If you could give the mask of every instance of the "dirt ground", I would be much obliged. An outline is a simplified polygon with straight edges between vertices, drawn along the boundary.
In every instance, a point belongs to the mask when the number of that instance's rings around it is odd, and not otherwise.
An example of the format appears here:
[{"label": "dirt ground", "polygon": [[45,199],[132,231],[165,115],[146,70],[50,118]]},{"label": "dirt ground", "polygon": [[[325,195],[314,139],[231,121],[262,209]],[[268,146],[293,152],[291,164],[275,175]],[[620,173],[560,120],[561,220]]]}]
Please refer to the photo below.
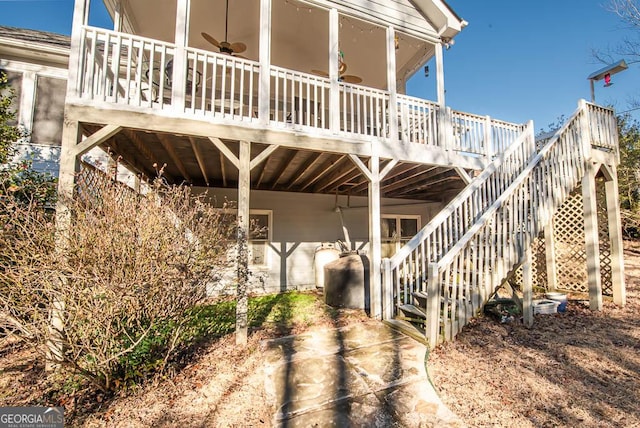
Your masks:
[{"label": "dirt ground", "polygon": [[471,427],[497,426],[502,427],[640,427],[640,268],[640,244],[626,243],[625,259],[627,294],[627,305],[623,308],[617,307],[605,297],[603,312],[593,312],[588,309],[588,300],[570,300],[566,314],[536,315],[534,327],[530,330],[518,323],[501,324],[489,318],[479,318],[464,329],[455,342],[445,344],[431,353],[428,363],[428,370],[435,386],[445,404]]},{"label": "dirt ground", "polygon": [[[428,365],[430,375],[443,401],[471,427],[543,427],[570,426],[593,427],[640,427],[640,297],[640,244],[628,246],[625,256],[627,284],[627,306],[619,309],[606,299],[602,313],[590,312],[587,301],[570,300],[566,314],[536,315],[534,328],[530,330],[517,323],[501,324],[489,318],[480,318],[464,329],[455,342],[445,344],[431,353]],[[236,348],[233,335],[223,338],[200,350],[188,365],[177,373],[115,397],[107,398],[96,393],[84,394],[58,392],[52,396],[45,386],[43,368],[34,358],[34,351],[6,341],[0,348],[0,406],[39,405],[64,405],[69,426],[103,427],[194,426],[254,427],[271,426],[274,408],[265,395],[259,341],[280,335],[298,333],[315,328],[323,329],[366,321],[366,316],[360,311],[328,312],[319,301],[313,310],[314,325],[303,324],[290,326],[287,330],[264,328],[252,332],[247,348]]]}]

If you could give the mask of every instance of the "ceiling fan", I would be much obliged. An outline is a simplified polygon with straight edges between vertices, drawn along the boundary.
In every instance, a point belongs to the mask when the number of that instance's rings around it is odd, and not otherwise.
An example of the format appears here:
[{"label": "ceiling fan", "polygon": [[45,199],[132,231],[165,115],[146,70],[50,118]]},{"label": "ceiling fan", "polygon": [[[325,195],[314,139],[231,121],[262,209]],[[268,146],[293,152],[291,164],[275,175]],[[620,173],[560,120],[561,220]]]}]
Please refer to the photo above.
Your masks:
[{"label": "ceiling fan", "polygon": [[[338,80],[343,82],[356,84],[361,83],[363,79],[361,77],[353,75],[344,75],[347,69],[347,65],[344,61],[344,53],[341,51],[339,51],[338,60],[338,66],[339,76]],[[331,76],[327,72],[315,69],[310,72],[316,75],[329,78],[327,77]]]},{"label": "ceiling fan", "polygon": [[219,48],[220,53],[228,54],[229,55],[244,58],[242,55],[236,55],[243,52],[248,48],[245,44],[241,42],[230,43],[227,36],[228,28],[229,0],[226,0],[225,17],[225,36],[223,41],[219,42],[213,37],[209,34],[205,32],[201,32],[202,37],[208,42],[213,45]]}]

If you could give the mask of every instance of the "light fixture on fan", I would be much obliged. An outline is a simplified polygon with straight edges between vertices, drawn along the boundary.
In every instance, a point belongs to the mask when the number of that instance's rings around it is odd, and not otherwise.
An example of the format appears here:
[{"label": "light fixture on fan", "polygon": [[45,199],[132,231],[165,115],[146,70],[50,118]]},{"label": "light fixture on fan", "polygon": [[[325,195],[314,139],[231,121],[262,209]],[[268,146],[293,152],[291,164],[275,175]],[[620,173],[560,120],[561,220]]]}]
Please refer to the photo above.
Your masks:
[{"label": "light fixture on fan", "polygon": [[[339,51],[338,58],[338,68],[339,76],[338,80],[343,82],[357,84],[362,82],[362,78],[358,76],[352,75],[344,75],[347,69],[347,65],[344,61],[344,53],[341,51]],[[329,73],[319,70],[314,69],[310,72],[316,75],[324,77],[330,77]]]},{"label": "light fixture on fan", "polygon": [[205,32],[201,32],[202,37],[208,42],[213,45],[217,47],[221,53],[227,54],[233,56],[245,58],[237,54],[244,52],[247,48],[245,44],[241,42],[230,43],[228,40],[228,26],[229,4],[229,0],[227,0],[225,10],[225,29],[224,40],[221,42],[219,42],[213,37],[209,34]]}]

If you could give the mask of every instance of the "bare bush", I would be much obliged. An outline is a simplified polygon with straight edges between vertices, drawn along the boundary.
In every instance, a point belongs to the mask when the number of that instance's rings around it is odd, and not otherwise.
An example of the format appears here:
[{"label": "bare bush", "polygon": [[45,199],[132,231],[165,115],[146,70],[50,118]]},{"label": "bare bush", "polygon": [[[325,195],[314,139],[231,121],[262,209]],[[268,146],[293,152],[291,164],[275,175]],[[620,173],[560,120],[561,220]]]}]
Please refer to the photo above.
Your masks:
[{"label": "bare bush", "polygon": [[207,203],[203,196],[195,197],[188,187],[165,187],[158,184],[146,197],[130,194],[114,183],[95,192],[81,191],[73,201],[64,201],[72,219],[57,247],[54,220],[41,207],[13,203],[10,198],[0,199],[0,299],[4,328],[19,330],[23,338],[34,342],[44,351],[49,335],[52,302],[59,309],[64,330],[61,338],[64,351],[60,357],[62,366],[82,374],[103,389],[110,389],[161,370],[186,339],[185,330],[197,310],[197,306],[206,296],[206,289],[216,273],[227,264],[227,249],[234,243],[235,217]]}]

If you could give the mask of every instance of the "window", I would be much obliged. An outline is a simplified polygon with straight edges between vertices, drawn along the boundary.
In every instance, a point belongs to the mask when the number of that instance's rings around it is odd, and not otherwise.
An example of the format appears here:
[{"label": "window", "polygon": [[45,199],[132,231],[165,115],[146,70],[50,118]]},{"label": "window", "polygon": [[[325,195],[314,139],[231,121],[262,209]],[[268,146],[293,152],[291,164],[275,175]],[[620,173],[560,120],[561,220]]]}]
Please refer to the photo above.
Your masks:
[{"label": "window", "polygon": [[391,257],[407,242],[417,233],[421,226],[420,223],[421,215],[383,215],[381,221],[382,257]]},{"label": "window", "polygon": [[32,132],[31,139],[32,143],[47,144],[53,144],[57,145],[61,143],[63,123],[64,119],[64,103],[66,92],[66,80],[55,78],[38,76],[37,82],[36,97]]},{"label": "window", "polygon": [[[6,75],[9,86],[13,89],[14,93],[14,97],[9,110],[17,113],[15,118],[7,122],[7,125],[12,126],[18,125],[18,120],[19,108],[22,86],[22,73],[9,71],[0,69],[0,75]],[[6,91],[3,95],[7,95],[10,92]]]},{"label": "window", "polygon": [[272,211],[268,210],[250,210],[250,214],[249,249],[249,263],[255,266],[269,266],[269,253],[268,246],[272,236]]}]

